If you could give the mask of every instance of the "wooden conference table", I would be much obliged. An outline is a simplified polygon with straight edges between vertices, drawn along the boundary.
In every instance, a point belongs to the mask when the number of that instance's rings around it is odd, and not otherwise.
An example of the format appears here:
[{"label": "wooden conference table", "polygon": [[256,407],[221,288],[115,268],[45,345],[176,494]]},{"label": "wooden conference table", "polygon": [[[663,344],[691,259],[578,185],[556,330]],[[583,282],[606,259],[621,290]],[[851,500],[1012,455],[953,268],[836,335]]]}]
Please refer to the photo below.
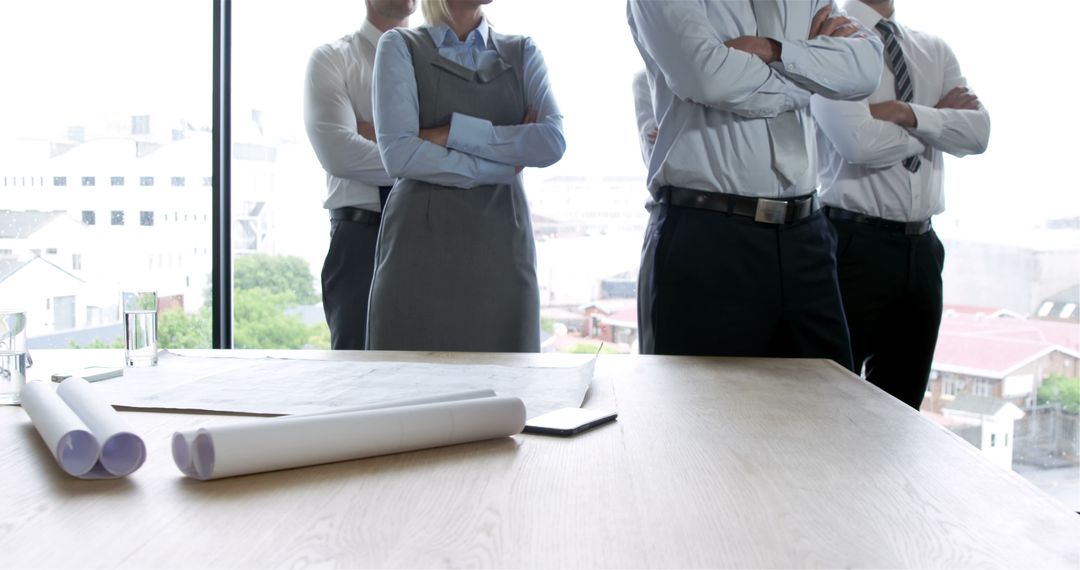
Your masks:
[{"label": "wooden conference table", "polygon": [[[85,481],[63,475],[20,407],[0,407],[0,568],[497,567],[921,567],[1080,567],[1080,519],[1016,474],[988,463],[973,447],[830,362],[815,360],[737,359],[600,355],[586,407],[618,409],[618,421],[568,439],[524,434],[485,442],[206,482],[184,479],[173,463],[168,444],[174,430],[243,417],[125,411],[123,415],[148,442],[149,459],[139,471],[121,480]],[[544,365],[580,362],[571,355],[526,355],[272,351],[278,357]],[[121,362],[113,351],[37,351],[34,379],[64,366]],[[267,351],[227,351],[226,355],[266,355]]]}]

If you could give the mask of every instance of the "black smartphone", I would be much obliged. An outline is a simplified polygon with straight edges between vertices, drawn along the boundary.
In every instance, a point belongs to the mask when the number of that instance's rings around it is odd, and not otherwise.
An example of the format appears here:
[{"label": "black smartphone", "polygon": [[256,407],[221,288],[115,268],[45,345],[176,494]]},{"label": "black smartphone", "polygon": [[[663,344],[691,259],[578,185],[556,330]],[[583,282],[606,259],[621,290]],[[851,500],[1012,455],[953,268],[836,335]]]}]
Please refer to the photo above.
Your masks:
[{"label": "black smartphone", "polygon": [[599,425],[615,420],[617,416],[616,412],[601,410],[568,407],[541,415],[526,421],[523,432],[546,435],[571,436]]}]

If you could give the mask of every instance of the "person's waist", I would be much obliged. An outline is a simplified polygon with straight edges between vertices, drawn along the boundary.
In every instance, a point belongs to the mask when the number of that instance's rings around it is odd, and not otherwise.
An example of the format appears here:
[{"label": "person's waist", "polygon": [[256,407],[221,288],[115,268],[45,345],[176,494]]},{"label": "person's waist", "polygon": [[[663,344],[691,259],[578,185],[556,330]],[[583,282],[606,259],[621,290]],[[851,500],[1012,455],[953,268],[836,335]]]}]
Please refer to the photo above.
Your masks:
[{"label": "person's waist", "polygon": [[751,218],[760,223],[775,224],[789,223],[810,217],[820,208],[820,202],[816,191],[806,194],[788,197],[757,197],[671,186],[662,186],[656,199],[659,203],[679,207],[702,209]]},{"label": "person's waist", "polygon": [[363,183],[356,180],[327,176],[327,192],[326,197],[323,201],[323,205],[327,209],[342,207],[358,207],[365,208],[372,206],[376,208],[379,203],[379,190],[381,186]]},{"label": "person's waist", "polygon": [[331,221],[347,221],[370,225],[376,225],[380,223],[381,219],[381,213],[376,211],[362,208],[350,207],[341,207],[328,209]]},{"label": "person's waist", "polygon": [[904,235],[919,235],[927,233],[932,228],[931,219],[912,221],[897,221],[868,215],[832,206],[824,206],[823,211],[830,220],[839,222],[866,225],[885,232]]}]

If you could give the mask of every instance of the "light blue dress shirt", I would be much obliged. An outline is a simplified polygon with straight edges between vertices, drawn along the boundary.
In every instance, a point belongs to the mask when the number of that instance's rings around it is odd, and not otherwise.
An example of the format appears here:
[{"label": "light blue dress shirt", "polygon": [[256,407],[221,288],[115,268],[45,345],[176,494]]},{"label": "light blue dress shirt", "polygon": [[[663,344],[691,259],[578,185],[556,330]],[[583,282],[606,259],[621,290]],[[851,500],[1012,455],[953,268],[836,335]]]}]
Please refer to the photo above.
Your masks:
[{"label": "light blue dress shirt", "polygon": [[[558,162],[565,150],[562,119],[549,83],[544,58],[530,38],[525,39],[523,79],[527,105],[537,113],[536,123],[496,126],[487,120],[458,113],[452,115],[447,148],[419,138],[419,110],[414,71],[409,50],[400,34],[392,30],[383,35],[378,47],[374,72],[374,119],[380,152],[388,174],[398,178],[408,178],[448,186],[466,188],[489,184],[509,184],[516,180],[516,166],[545,167]],[[462,42],[447,25],[424,26],[443,57],[473,70],[499,57],[492,40],[490,27],[485,19]]]},{"label": "light blue dress shirt", "polygon": [[[815,137],[808,109],[811,93],[838,99],[860,99],[875,91],[883,66],[881,41],[860,24],[858,36],[847,38],[821,37],[810,39],[791,30],[807,30],[816,11],[831,4],[829,0],[782,0],[789,38],[773,38],[781,44],[781,60],[770,65],[748,53],[725,46],[723,42],[758,32],[752,1],[714,0],[679,1],[659,0],[628,0],[628,22],[654,89],[654,109],[659,131],[649,163],[648,186],[654,195],[665,185],[758,197],[789,197],[813,191],[816,185]],[[772,168],[772,152],[766,118],[795,110],[800,120],[811,166],[804,180],[791,185]]]}]

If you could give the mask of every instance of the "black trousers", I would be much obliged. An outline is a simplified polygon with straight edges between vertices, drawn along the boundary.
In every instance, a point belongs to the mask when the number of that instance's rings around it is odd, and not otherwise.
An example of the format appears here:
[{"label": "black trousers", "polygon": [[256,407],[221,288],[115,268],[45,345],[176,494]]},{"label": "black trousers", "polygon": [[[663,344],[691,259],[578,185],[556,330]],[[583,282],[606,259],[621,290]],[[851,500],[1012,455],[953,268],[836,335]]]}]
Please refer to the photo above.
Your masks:
[{"label": "black trousers", "polygon": [[644,243],[639,281],[639,344],[642,354],[793,357],[828,358],[850,369],[852,364],[849,338],[837,282],[834,231],[820,211],[805,219],[786,225],[763,224],[744,217],[706,210],[657,204],[653,207]]},{"label": "black trousers", "polygon": [[856,373],[863,369],[867,380],[916,409],[920,408],[928,382],[942,314],[942,271],[944,260],[944,248],[933,229],[924,234],[907,236],[897,232],[860,223],[833,220],[838,237],[838,271],[845,310],[851,335]]},{"label": "black trousers", "polygon": [[321,274],[323,307],[331,335],[331,348],[337,350],[361,350],[365,348],[368,307],[368,301],[374,269],[374,261],[379,225],[347,220],[332,220],[331,225],[331,241]]}]

